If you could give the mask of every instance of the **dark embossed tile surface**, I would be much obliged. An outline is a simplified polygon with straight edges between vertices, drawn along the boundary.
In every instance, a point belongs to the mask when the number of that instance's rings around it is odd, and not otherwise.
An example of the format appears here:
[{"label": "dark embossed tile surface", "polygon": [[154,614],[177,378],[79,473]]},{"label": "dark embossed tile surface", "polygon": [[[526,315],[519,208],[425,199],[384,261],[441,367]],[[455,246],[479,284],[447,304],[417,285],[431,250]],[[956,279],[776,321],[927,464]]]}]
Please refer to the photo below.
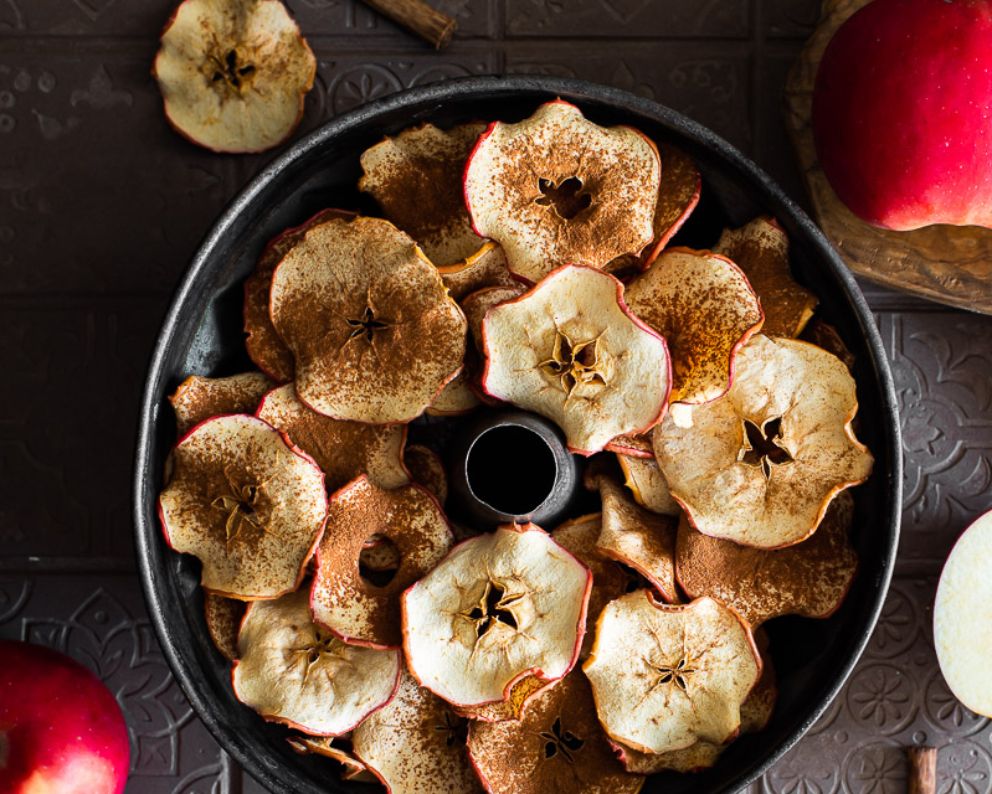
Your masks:
[{"label": "dark embossed tile surface", "polygon": [[[212,156],[181,140],[166,125],[149,71],[158,33],[173,4],[165,0],[0,0],[0,636],[26,638],[65,650],[98,673],[117,695],[129,719],[134,753],[131,793],[262,794],[209,738],[172,681],[148,624],[134,569],[128,490],[137,400],[149,351],[171,291],[200,238],[225,203],[269,157]],[[880,625],[850,684],[812,732],[752,790],[769,794],[884,794],[905,790],[904,746],[916,743],[941,744],[938,789],[943,794],[975,794],[992,790],[992,726],[953,701],[937,670],[931,643],[930,610],[939,564],[969,518],[992,505],[992,319],[953,312],[866,284],[891,359],[902,412],[906,461],[904,532],[898,573]],[[799,184],[779,116],[785,71],[818,16],[816,0],[436,0],[462,26],[453,47],[435,54],[353,0],[289,0],[319,58],[318,83],[308,99],[302,131],[369,99],[432,80],[507,70],[575,76],[606,82],[671,105],[710,125],[754,156],[800,201]]]}]

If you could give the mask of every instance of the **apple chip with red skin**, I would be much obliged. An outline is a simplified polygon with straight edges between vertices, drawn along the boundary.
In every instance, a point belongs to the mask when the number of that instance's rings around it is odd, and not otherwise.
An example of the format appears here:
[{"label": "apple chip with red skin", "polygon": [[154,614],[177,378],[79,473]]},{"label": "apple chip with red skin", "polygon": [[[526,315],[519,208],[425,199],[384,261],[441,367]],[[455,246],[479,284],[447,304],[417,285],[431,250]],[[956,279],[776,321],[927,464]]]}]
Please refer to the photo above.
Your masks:
[{"label": "apple chip with red skin", "polygon": [[407,484],[409,477],[403,461],[406,427],[399,425],[375,425],[331,418],[311,410],[298,399],[293,384],[287,384],[269,392],[258,407],[257,416],[283,433],[299,448],[312,457],[324,473],[326,490],[333,492],[361,474],[366,472],[373,483],[383,488],[392,488]]},{"label": "apple chip with red skin", "polygon": [[416,240],[427,256],[438,267],[452,265],[473,256],[484,242],[472,229],[462,193],[462,180],[466,159],[485,127],[482,123],[464,124],[445,131],[428,122],[391,136],[365,151],[361,157],[363,175],[359,182],[359,189],[372,195],[383,210],[385,217]]},{"label": "apple chip with red skin", "polygon": [[288,138],[302,118],[305,96],[312,87],[316,73],[316,60],[294,19],[280,0],[186,0],[179,5],[166,25],[152,71],[163,96],[166,116],[171,125],[188,140],[219,153],[260,152],[278,145]]},{"label": "apple chip with red skin", "polygon": [[172,477],[159,496],[159,511],[167,543],[174,550],[196,556],[202,563],[201,585],[208,591],[245,600],[275,598],[296,589],[323,531],[327,505],[323,474],[312,459],[291,447],[283,435],[263,421],[248,415],[227,415],[209,419],[192,430],[172,449]]},{"label": "apple chip with red skin", "polygon": [[596,542],[596,549],[599,553],[630,567],[646,578],[666,602],[673,603],[679,601],[675,578],[675,552],[677,523],[674,518],[653,513],[630,499],[621,485],[606,476],[600,476],[597,481],[602,502],[601,532]]},{"label": "apple chip with red skin", "polygon": [[486,790],[495,794],[636,794],[643,785],[643,778],[626,772],[617,759],[597,719],[596,709],[589,683],[580,671],[574,671],[558,683],[529,702],[518,720],[493,723],[472,722],[468,730],[468,752]]},{"label": "apple chip with red skin", "polygon": [[[447,520],[433,496],[422,486],[412,484],[388,490],[374,486],[364,474],[333,494],[329,501],[326,528],[316,556],[317,565],[311,591],[311,607],[314,620],[349,643],[381,648],[400,647],[402,640],[400,616],[400,597],[403,591],[434,568],[452,546],[453,536]],[[360,573],[360,559],[366,539],[385,538],[392,542],[399,552],[399,566],[389,583],[378,587],[365,580]]]},{"label": "apple chip with red skin", "polygon": [[[703,739],[686,748],[657,754],[645,753],[614,743],[620,759],[627,771],[643,774],[654,774],[668,770],[684,773],[701,771],[714,765],[728,744],[716,744]],[[770,720],[776,703],[778,694],[775,670],[767,650],[768,642],[763,630],[754,633],[755,642],[761,654],[762,668],[761,676],[754,688],[741,705],[741,734],[753,733],[763,730]]]},{"label": "apple chip with red skin", "polygon": [[443,387],[461,370],[466,344],[466,321],[460,309],[449,296],[435,267],[426,259],[413,241],[386,220],[358,217],[352,220],[331,219],[310,227],[282,259],[272,278],[270,313],[274,327],[294,355],[296,392],[300,400],[317,412],[337,418],[376,424],[407,422],[423,413]]},{"label": "apple chip with red skin", "polygon": [[505,254],[500,246],[488,240],[480,249],[467,259],[451,265],[438,268],[444,282],[453,298],[459,302],[473,292],[490,287],[518,287],[519,283],[513,277],[508,268]]},{"label": "apple chip with red skin", "polygon": [[404,647],[409,670],[420,683],[457,708],[470,708],[508,699],[514,684],[530,674],[548,682],[562,678],[575,664],[581,644],[592,577],[590,571],[535,524],[501,526],[492,533],[477,536],[459,543],[435,569],[407,590],[402,599]]},{"label": "apple chip with red skin", "polygon": [[482,384],[488,394],[551,419],[563,429],[570,449],[586,456],[601,450],[615,435],[643,431],[658,423],[667,403],[670,379],[666,341],[630,314],[623,300],[623,285],[610,275],[586,266],[565,266],[555,271],[523,296],[489,309],[482,323],[486,363]]},{"label": "apple chip with red skin", "polygon": [[671,606],[655,602],[649,590],[638,590],[613,601],[603,610],[598,621],[593,651],[582,667],[592,684],[599,719],[608,735],[615,741],[645,753],[660,753],[686,748],[700,740],[721,744],[732,738],[740,728],[740,707],[760,677],[761,662],[750,631],[734,612],[711,598],[700,598],[686,605]]},{"label": "apple chip with red skin", "polygon": [[293,380],[294,372],[293,355],[276,331],[270,316],[270,290],[274,271],[285,254],[302,239],[309,228],[331,218],[353,218],[355,213],[337,209],[326,209],[319,212],[301,225],[284,230],[267,244],[256,263],[255,268],[245,281],[243,315],[246,351],[254,363],[276,383],[283,384]]},{"label": "apple chip with red skin", "polygon": [[238,700],[254,709],[266,720],[283,724],[314,736],[339,736],[353,729],[370,714],[389,702],[397,688],[402,668],[401,654],[396,650],[379,650],[347,644],[311,622],[306,588],[272,601],[256,602],[248,608],[238,639],[239,658],[232,667],[232,686]]},{"label": "apple chip with red skin", "polygon": [[185,379],[169,398],[175,413],[178,433],[184,434],[202,421],[221,414],[252,413],[272,384],[264,374],[255,371],[227,377],[213,378],[192,375]]},{"label": "apple chip with red skin", "polygon": [[847,538],[853,515],[853,500],[849,493],[841,492],[834,497],[817,531],[804,542],[778,550],[770,551],[742,546],[732,542],[706,536],[690,527],[684,517],[679,527],[676,560],[678,581],[690,597],[708,595],[718,599],[732,608],[755,628],[768,620],[782,615],[795,614],[810,618],[828,618],[841,605],[852,583],[857,567],[857,556]]},{"label": "apple chip with red skin", "polygon": [[[616,561],[601,553],[597,546],[602,528],[602,513],[593,513],[569,520],[557,527],[551,534],[553,539],[583,563],[592,572],[593,582],[588,605],[587,625],[594,625],[605,605],[625,592],[629,580],[627,575]],[[595,632],[591,630],[586,630],[579,659],[584,660],[591,650]]]},{"label": "apple chip with red skin", "polygon": [[765,317],[762,333],[772,336],[797,337],[810,319],[818,303],[816,296],[793,280],[789,262],[789,240],[785,232],[773,218],[759,217],[739,229],[724,231],[714,250],[732,260],[743,271],[760,300]]},{"label": "apple chip with red skin", "polygon": [[714,400],[728,390],[733,376],[735,355],[746,341],[761,328],[763,317],[758,299],[741,270],[727,258],[709,252],[682,248],[665,250],[651,267],[627,286],[625,298],[630,309],[645,323],[665,338],[670,350],[672,370],[671,401],[696,404]]},{"label": "apple chip with red skin", "polygon": [[404,673],[395,697],[384,707],[371,715],[354,730],[352,740],[355,754],[375,775],[391,794],[473,794],[482,790],[469,759],[465,744],[465,736],[468,729],[465,719],[454,713],[449,705],[428,690],[419,686],[413,677]]},{"label": "apple chip with red skin", "polygon": [[220,653],[227,659],[231,661],[237,658],[237,639],[241,622],[244,616],[246,608],[245,602],[206,592],[204,596],[204,612],[207,629],[213,643]]},{"label": "apple chip with red skin", "polygon": [[494,122],[481,136],[466,165],[464,187],[466,204],[477,234],[499,241],[505,251],[511,272],[533,284],[558,267],[573,263],[601,268],[623,254],[639,255],[654,237],[654,220],[661,175],[661,164],[655,145],[637,130],[624,126],[604,128],[586,119],[577,107],[560,99],[543,105],[529,118],[514,124]]},{"label": "apple chip with red skin", "polygon": [[870,474],[873,460],[869,451],[855,438],[851,425],[857,409],[856,384],[844,364],[831,354],[805,342],[756,335],[737,357],[735,382],[723,398],[693,408],[691,428],[679,427],[669,416],[652,434],[655,453],[672,494],[686,510],[690,524],[706,535],[764,549],[782,548],[803,541],[815,531],[832,497],[843,489],[863,482]]}]

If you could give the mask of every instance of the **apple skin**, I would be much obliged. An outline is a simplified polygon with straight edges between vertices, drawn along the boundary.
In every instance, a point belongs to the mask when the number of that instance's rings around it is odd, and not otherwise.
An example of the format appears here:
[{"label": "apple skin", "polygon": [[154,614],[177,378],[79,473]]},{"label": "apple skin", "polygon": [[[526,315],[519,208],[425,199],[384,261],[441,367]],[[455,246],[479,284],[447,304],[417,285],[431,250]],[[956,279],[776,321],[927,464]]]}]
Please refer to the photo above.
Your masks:
[{"label": "apple skin", "polygon": [[130,749],[125,720],[113,695],[92,673],[69,657],[44,647],[20,642],[0,640],[0,792],[7,794],[120,794],[124,789],[129,769]]},{"label": "apple skin", "polygon": [[936,223],[992,227],[992,0],[875,0],[848,19],[829,42],[820,65],[814,89],[812,120],[817,153],[825,174],[840,199],[859,217],[874,225],[895,230],[908,230]]}]

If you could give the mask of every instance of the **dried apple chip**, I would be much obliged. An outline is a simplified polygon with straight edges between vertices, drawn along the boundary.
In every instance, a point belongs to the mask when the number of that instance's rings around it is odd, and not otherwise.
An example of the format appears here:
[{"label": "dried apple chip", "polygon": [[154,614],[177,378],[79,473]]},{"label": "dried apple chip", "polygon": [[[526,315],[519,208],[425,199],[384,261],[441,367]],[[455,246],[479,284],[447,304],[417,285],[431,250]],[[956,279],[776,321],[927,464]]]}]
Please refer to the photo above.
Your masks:
[{"label": "dried apple chip", "polygon": [[274,271],[283,257],[304,235],[309,228],[331,218],[353,218],[355,213],[336,209],[324,209],[301,225],[283,231],[268,243],[257,260],[254,270],[245,281],[243,315],[246,351],[253,362],[276,383],[283,384],[293,380],[294,370],[293,355],[276,331],[270,316],[270,290]]},{"label": "dried apple chip", "polygon": [[239,658],[232,667],[232,686],[238,700],[254,709],[266,720],[287,725],[305,733],[318,736],[339,736],[353,729],[369,715],[389,702],[397,688],[402,668],[401,654],[396,650],[379,650],[350,645],[325,632],[311,621],[306,588],[273,601],[255,602],[248,609],[238,638]]},{"label": "dried apple chip", "polygon": [[792,277],[789,261],[789,241],[785,232],[772,218],[759,217],[739,229],[724,231],[714,250],[735,262],[745,274],[760,300],[765,317],[762,333],[772,336],[797,337],[811,317],[818,301],[813,293],[799,285]]},{"label": "dried apple chip", "polygon": [[481,400],[472,389],[470,383],[470,375],[468,366],[463,366],[463,368],[453,379],[449,381],[437,395],[427,409],[427,414],[435,416],[456,416],[465,414],[473,410],[481,404]]},{"label": "dried apple chip", "polygon": [[335,418],[379,424],[407,422],[422,414],[442,388],[460,371],[465,354],[466,320],[447,292],[437,271],[408,236],[384,220],[360,217],[351,220],[331,219],[311,227],[281,260],[272,279],[270,312],[274,326],[294,355],[296,392],[300,400],[318,412]]},{"label": "dried apple chip", "polygon": [[760,659],[749,629],[734,612],[711,598],[700,598],[686,605],[671,606],[654,602],[649,590],[638,590],[609,603],[598,620],[593,651],[582,667],[593,687],[599,718],[608,735],[615,741],[645,753],[659,753],[686,748],[700,740],[721,744],[735,735],[740,727],[740,707],[760,676]]},{"label": "dried apple chip", "polygon": [[458,708],[470,708],[508,699],[515,682],[531,674],[546,682],[562,678],[574,665],[581,645],[592,578],[590,571],[535,524],[502,526],[492,533],[474,537],[459,543],[439,565],[405,593],[402,600],[404,645],[409,670],[422,685]]},{"label": "dried apple chip", "polygon": [[625,298],[629,307],[640,319],[666,339],[670,351],[672,370],[672,402],[695,404],[707,402],[725,393],[731,384],[736,353],[762,325],[763,316],[757,297],[741,270],[728,259],[707,251],[697,251],[685,248],[672,248],[663,252],[650,268],[627,285]]},{"label": "dried apple chip", "polygon": [[636,794],[643,784],[643,778],[626,772],[615,756],[599,722],[589,683],[579,671],[575,671],[529,702],[519,720],[492,723],[474,722],[468,728],[468,749],[473,763],[487,791],[499,794]]},{"label": "dried apple chip", "polygon": [[690,527],[684,517],[679,527],[676,560],[678,581],[690,598],[707,595],[718,599],[735,610],[754,628],[768,620],[782,615],[795,614],[810,618],[826,618],[833,614],[843,601],[853,580],[857,566],[857,556],[847,538],[853,515],[853,500],[849,493],[841,492],[834,497],[817,531],[808,539],[798,544],[774,551],[752,548],[704,535]]},{"label": "dried apple chip", "polygon": [[365,780],[365,782],[377,782],[375,776],[370,773],[362,762],[355,758],[352,752],[344,747],[340,746],[342,741],[336,737],[314,737],[301,734],[288,737],[288,743],[294,751],[301,755],[316,755],[333,760],[342,766],[342,778],[346,780]]},{"label": "dried apple chip", "polygon": [[511,273],[535,283],[559,266],[575,263],[601,268],[624,253],[638,255],[654,238],[653,224],[662,168],[655,145],[636,129],[624,126],[604,128],[586,119],[577,107],[560,99],[543,105],[529,118],[514,124],[494,122],[481,136],[466,165],[464,187],[466,204],[477,234],[497,240],[504,248]]},{"label": "dried apple chip", "polygon": [[398,487],[409,482],[409,476],[403,462],[406,427],[399,425],[375,425],[332,418],[311,410],[298,399],[293,384],[288,384],[268,392],[258,407],[257,416],[283,433],[299,448],[312,457],[324,473],[326,489],[333,492],[361,474],[366,473],[374,484],[384,488]]},{"label": "dried apple chip", "polygon": [[413,481],[423,486],[434,495],[440,505],[444,505],[447,498],[447,476],[444,465],[439,455],[428,447],[421,445],[410,445],[404,450],[403,459]]},{"label": "dried apple chip", "polygon": [[[557,527],[551,534],[553,539],[583,563],[592,573],[593,583],[589,599],[587,625],[594,625],[605,605],[624,593],[628,583],[628,577],[618,563],[601,553],[597,548],[602,526],[602,513],[593,513],[569,520]],[[580,653],[580,660],[586,659],[592,647],[594,631],[586,631]]]},{"label": "dried apple chip", "polygon": [[672,496],[666,480],[652,452],[650,459],[639,456],[617,454],[617,459],[625,479],[625,484],[638,504],[660,515],[679,516],[682,509]]},{"label": "dried apple chip", "polygon": [[674,518],[653,513],[629,499],[622,486],[605,476],[599,476],[598,483],[602,504],[601,531],[595,547],[603,555],[626,565],[645,577],[667,602],[672,603],[679,601],[675,580],[675,551],[677,522]]},{"label": "dried apple chip", "polygon": [[274,598],[296,589],[323,531],[327,502],[323,475],[313,460],[293,448],[278,431],[252,415],[227,415],[206,420],[190,432],[172,449],[172,477],[159,496],[159,510],[166,541],[174,550],[196,556],[202,562],[202,586],[209,591],[246,600]]},{"label": "dried apple chip", "polygon": [[250,372],[227,377],[213,378],[192,375],[186,378],[169,398],[175,413],[178,433],[184,434],[196,425],[209,418],[223,414],[242,413],[252,413],[263,396],[273,385],[263,373]]},{"label": "dried apple chip", "polygon": [[372,195],[383,210],[385,217],[413,238],[433,263],[440,267],[455,264],[474,255],[485,242],[473,231],[465,205],[462,189],[462,180],[466,159],[486,125],[479,123],[464,124],[445,131],[428,122],[405,130],[395,136],[389,136],[363,153],[361,159],[363,174],[358,188]]},{"label": "dried apple chip", "polygon": [[589,267],[565,265],[522,296],[488,310],[483,322],[483,336],[487,362],[482,384],[488,394],[550,418],[562,427],[570,449],[586,456],[602,449],[612,438],[623,433],[642,432],[658,422],[666,407],[670,380],[667,348],[664,340],[631,315],[623,300],[623,285],[612,276]]},{"label": "dried apple chip", "polygon": [[850,425],[857,409],[855,383],[843,362],[827,352],[802,341],[756,335],[737,357],[735,382],[724,397],[693,409],[693,427],[684,429],[668,418],[653,432],[654,450],[672,494],[684,508],[692,525],[705,535],[771,550],[799,543],[814,533],[832,497],[843,489],[863,482],[871,472],[873,456],[856,438]]},{"label": "dried apple chip", "polygon": [[472,293],[487,287],[517,287],[518,283],[509,272],[505,254],[500,246],[489,240],[477,251],[466,259],[451,265],[437,267],[452,297],[458,301]]},{"label": "dried apple chip", "polygon": [[206,592],[204,596],[204,606],[205,620],[209,635],[216,648],[227,659],[232,661],[237,658],[237,637],[246,608],[245,602]]},{"label": "dried apple chip", "polygon": [[486,287],[471,293],[460,301],[460,305],[466,317],[469,334],[474,342],[478,352],[483,353],[482,325],[486,314],[494,307],[518,297],[526,291],[524,287],[518,286],[502,286]]},{"label": "dried apple chip", "polygon": [[171,125],[188,140],[219,153],[261,152],[282,143],[296,128],[303,114],[305,96],[312,87],[316,73],[316,60],[294,19],[280,0],[186,0],[180,4],[166,24],[152,71],[163,96],[166,116]]},{"label": "dried apple chip", "polygon": [[466,720],[453,712],[449,705],[428,690],[419,686],[413,677],[404,673],[395,697],[384,707],[371,715],[356,728],[352,737],[355,755],[370,769],[391,794],[448,794],[452,792],[471,794],[482,791],[464,744],[468,728]]},{"label": "dried apple chip", "polygon": [[557,685],[558,680],[546,681],[537,675],[529,674],[513,683],[509,694],[505,700],[491,702],[479,706],[461,707],[453,706],[454,711],[467,719],[486,722],[498,722],[508,720],[518,720],[527,704],[536,696],[547,689]]},{"label": "dried apple chip", "polygon": [[[364,474],[333,494],[329,501],[326,528],[316,556],[317,566],[311,590],[311,608],[315,622],[351,643],[379,647],[399,647],[402,642],[400,618],[400,597],[403,591],[434,568],[451,548],[453,537],[447,520],[433,496],[421,486],[412,484],[389,490],[378,489]],[[388,539],[399,551],[399,565],[388,584],[376,585],[362,578],[360,560],[365,541],[371,538]]]}]

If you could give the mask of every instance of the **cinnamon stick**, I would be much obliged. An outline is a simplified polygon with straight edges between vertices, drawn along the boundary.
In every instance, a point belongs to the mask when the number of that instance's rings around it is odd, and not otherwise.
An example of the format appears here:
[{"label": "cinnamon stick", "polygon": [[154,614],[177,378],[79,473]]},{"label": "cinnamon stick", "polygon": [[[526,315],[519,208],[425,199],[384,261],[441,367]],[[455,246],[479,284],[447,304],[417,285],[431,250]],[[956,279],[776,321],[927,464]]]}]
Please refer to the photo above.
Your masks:
[{"label": "cinnamon stick", "polygon": [[436,49],[440,49],[448,44],[457,26],[455,19],[437,10],[422,0],[364,0],[368,5],[425,40]]},{"label": "cinnamon stick", "polygon": [[936,794],[936,778],[937,748],[926,746],[921,747],[913,747],[908,750],[908,755],[910,766],[909,784],[908,789],[909,794]]}]

